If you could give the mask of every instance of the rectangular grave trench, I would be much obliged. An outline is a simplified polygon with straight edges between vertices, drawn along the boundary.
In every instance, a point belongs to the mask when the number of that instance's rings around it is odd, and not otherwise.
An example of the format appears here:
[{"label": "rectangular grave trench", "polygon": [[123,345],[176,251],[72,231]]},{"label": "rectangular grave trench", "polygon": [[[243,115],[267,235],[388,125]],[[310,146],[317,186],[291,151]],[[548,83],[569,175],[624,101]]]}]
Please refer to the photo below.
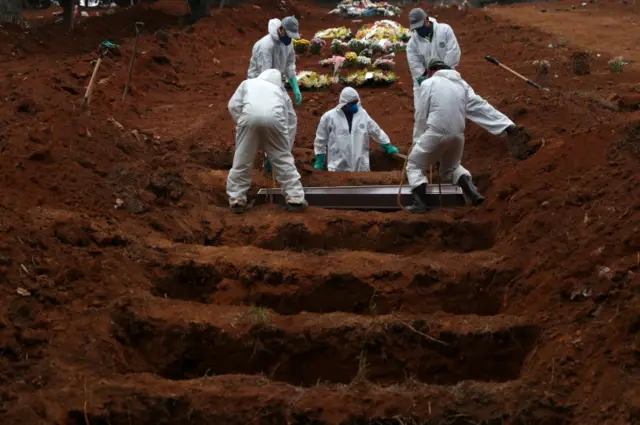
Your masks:
[{"label": "rectangular grave trench", "polygon": [[[456,314],[496,315],[500,310],[505,286],[514,278],[516,271],[509,269],[499,269],[481,268],[465,275],[433,277],[422,274],[407,278],[400,273],[387,273],[383,284],[378,275],[360,277],[350,273],[328,273],[320,275],[311,275],[295,269],[270,268],[266,265],[254,268],[237,266],[225,262],[205,263],[187,262],[168,267],[156,274],[157,279],[151,291],[154,296],[210,304],[239,305],[268,307],[279,314],[290,315],[306,311],[319,313],[344,312],[368,315],[389,314],[396,311],[419,313],[431,313],[439,311]],[[391,292],[379,291],[377,287],[396,284],[399,289]]]},{"label": "rectangular grave trench", "polygon": [[[122,372],[151,372],[172,380],[196,379],[206,375],[263,374],[271,379],[305,387],[323,383],[347,384],[363,378],[381,385],[389,385],[402,382],[410,378],[429,384],[450,385],[466,380],[501,382],[518,379],[523,362],[534,345],[538,335],[538,328],[531,325],[521,325],[489,331],[459,333],[447,331],[430,335],[447,345],[433,341],[408,328],[404,322],[390,322],[382,330],[362,326],[341,326],[291,331],[267,324],[257,325],[239,334],[208,324],[175,324],[153,321],[119,324],[115,336],[125,347],[125,351],[132,360],[126,363],[139,366]],[[427,326],[422,332],[419,324],[414,324],[414,330],[425,333],[429,331]]]}]

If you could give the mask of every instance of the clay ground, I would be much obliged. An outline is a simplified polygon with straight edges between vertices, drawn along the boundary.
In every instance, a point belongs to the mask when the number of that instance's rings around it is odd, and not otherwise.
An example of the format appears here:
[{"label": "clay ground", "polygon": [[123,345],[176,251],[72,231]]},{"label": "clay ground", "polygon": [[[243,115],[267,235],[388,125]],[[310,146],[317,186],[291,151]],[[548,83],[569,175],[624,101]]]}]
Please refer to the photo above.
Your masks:
[{"label": "clay ground", "polygon": [[[355,30],[362,24],[324,15],[327,10],[309,2],[294,2],[282,10],[273,2],[237,5],[189,27],[182,24],[185,2],[162,0],[151,6],[135,7],[111,16],[87,19],[71,34],[31,12],[32,30],[0,27],[1,108],[0,125],[0,422],[4,424],[112,425],[207,424],[581,424],[626,424],[640,421],[640,299],[640,196],[638,175],[640,154],[640,68],[633,62],[614,74],[606,62],[616,55],[637,61],[639,6],[616,2],[538,4],[470,11],[425,7],[455,30],[463,51],[460,71],[475,91],[532,132],[542,148],[527,160],[512,159],[505,141],[469,124],[464,161],[488,199],[484,206],[416,216],[405,213],[344,212],[315,209],[292,215],[275,206],[261,206],[243,216],[230,215],[223,186],[233,156],[234,128],[225,104],[246,73],[251,45],[265,33],[268,18],[295,12],[308,39],[316,30],[344,24]],[[412,125],[412,88],[403,53],[397,58],[400,81],[389,88],[360,90],[364,106],[403,151],[409,150]],[[295,154],[300,166],[311,161],[315,128],[322,113],[336,104],[340,87],[303,95]],[[306,185],[397,183],[401,164],[375,151],[370,175],[303,175]],[[79,108],[98,44],[106,38],[121,45],[121,55],[105,59],[89,113]],[[145,21],[131,97],[120,101],[133,44],[133,23]],[[483,59],[487,53],[551,89],[538,92]],[[573,74],[571,55],[586,48],[593,59],[590,75]],[[298,56],[298,69],[320,70],[317,57]],[[537,75],[533,60],[549,60],[549,75]],[[272,184],[255,169],[255,188]]]}]

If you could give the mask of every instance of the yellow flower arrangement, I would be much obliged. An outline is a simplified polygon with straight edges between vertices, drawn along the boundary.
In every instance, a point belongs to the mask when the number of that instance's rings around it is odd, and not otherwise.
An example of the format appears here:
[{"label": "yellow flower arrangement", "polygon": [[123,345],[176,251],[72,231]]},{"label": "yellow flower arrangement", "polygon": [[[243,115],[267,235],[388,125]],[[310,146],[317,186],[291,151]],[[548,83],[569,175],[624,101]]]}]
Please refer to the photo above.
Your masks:
[{"label": "yellow flower arrangement", "polygon": [[345,56],[345,60],[350,61],[356,61],[357,59],[357,54],[353,52],[347,52]]},{"label": "yellow flower arrangement", "polygon": [[[324,75],[311,71],[303,71],[296,75],[298,82],[298,84],[301,90],[316,90],[329,87],[331,83],[328,75]],[[289,85],[288,81],[286,85]]]},{"label": "yellow flower arrangement", "polygon": [[332,39],[336,39],[343,40],[351,38],[352,34],[351,30],[343,26],[342,27],[332,28],[327,29],[319,31],[315,34],[314,38]]},{"label": "yellow flower arrangement", "polygon": [[294,39],[293,41],[294,49],[296,53],[303,53],[307,51],[310,45],[309,41],[305,39]]},{"label": "yellow flower arrangement", "polygon": [[341,80],[346,86],[359,87],[367,84],[376,85],[386,85],[394,83],[397,79],[397,75],[392,72],[385,73],[381,71],[374,71],[362,70],[350,74]]},{"label": "yellow flower arrangement", "polygon": [[374,23],[365,25],[360,28],[356,34],[355,39],[372,40],[376,40],[387,39],[395,42],[400,41],[407,41],[411,36],[411,31],[408,29],[403,27],[396,22],[389,20],[381,20]]}]

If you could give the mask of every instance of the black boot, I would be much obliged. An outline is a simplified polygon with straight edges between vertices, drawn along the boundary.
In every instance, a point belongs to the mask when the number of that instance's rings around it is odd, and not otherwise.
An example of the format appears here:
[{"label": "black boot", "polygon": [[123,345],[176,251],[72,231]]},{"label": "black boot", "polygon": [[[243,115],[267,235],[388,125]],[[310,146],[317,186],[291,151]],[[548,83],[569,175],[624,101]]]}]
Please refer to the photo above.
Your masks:
[{"label": "black boot", "polygon": [[245,209],[244,205],[236,204],[232,204],[230,207],[233,213],[236,214],[241,214],[243,213]]},{"label": "black boot", "polygon": [[459,179],[457,184],[460,186],[464,194],[471,202],[475,207],[483,203],[485,198],[478,192],[469,175],[462,175]]},{"label": "black boot", "polygon": [[303,199],[301,203],[293,203],[287,202],[287,208],[289,212],[301,212],[305,210],[308,206],[308,202],[307,201]]},{"label": "black boot", "polygon": [[413,189],[412,188],[412,193],[414,202],[413,205],[407,207],[407,210],[413,213],[420,214],[428,212],[430,210],[427,199],[426,194],[426,188],[428,184],[424,183],[419,186]]}]

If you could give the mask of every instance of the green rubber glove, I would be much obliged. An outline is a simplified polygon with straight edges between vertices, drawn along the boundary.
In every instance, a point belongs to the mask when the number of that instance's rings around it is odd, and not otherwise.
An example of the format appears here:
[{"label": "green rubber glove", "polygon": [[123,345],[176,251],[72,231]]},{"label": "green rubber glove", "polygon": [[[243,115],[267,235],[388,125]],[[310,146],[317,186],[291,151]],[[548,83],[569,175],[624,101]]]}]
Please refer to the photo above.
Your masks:
[{"label": "green rubber glove", "polygon": [[264,164],[264,168],[266,173],[271,174],[272,170],[272,167],[270,162],[268,158],[265,158]]},{"label": "green rubber glove", "polygon": [[385,151],[387,154],[391,156],[391,155],[399,153],[399,149],[391,144],[389,142],[388,144],[384,144],[380,146],[385,150]]},{"label": "green rubber glove", "polygon": [[426,77],[422,76],[420,77],[418,77],[417,80],[418,84],[421,85],[421,83],[427,79]]},{"label": "green rubber glove", "polygon": [[320,170],[324,170],[325,169],[326,159],[326,154],[318,154],[316,157],[315,163],[314,165],[314,169]]},{"label": "green rubber glove", "polygon": [[301,104],[302,102],[302,95],[299,88],[298,82],[296,77],[291,77],[293,78],[289,78],[288,82],[292,88],[295,98],[296,104]]}]

